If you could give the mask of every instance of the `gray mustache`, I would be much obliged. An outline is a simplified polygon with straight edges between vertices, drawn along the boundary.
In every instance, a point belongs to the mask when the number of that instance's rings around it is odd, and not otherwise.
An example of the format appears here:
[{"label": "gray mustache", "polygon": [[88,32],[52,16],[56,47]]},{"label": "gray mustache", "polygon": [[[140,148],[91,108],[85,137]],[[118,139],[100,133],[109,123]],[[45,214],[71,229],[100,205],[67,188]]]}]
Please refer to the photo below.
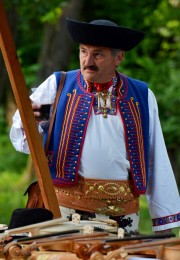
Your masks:
[{"label": "gray mustache", "polygon": [[91,66],[84,66],[84,70],[89,69],[94,71],[98,71],[98,67],[93,65]]}]

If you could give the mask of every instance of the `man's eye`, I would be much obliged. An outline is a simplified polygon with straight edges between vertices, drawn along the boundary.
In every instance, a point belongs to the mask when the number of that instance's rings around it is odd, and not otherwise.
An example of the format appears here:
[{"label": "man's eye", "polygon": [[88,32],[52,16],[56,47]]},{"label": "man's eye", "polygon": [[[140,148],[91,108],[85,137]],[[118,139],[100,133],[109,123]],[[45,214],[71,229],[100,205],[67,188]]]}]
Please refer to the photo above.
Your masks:
[{"label": "man's eye", "polygon": [[98,58],[102,57],[102,53],[95,53],[95,57]]},{"label": "man's eye", "polygon": [[81,50],[81,53],[84,55],[86,55],[87,52],[85,50]]}]

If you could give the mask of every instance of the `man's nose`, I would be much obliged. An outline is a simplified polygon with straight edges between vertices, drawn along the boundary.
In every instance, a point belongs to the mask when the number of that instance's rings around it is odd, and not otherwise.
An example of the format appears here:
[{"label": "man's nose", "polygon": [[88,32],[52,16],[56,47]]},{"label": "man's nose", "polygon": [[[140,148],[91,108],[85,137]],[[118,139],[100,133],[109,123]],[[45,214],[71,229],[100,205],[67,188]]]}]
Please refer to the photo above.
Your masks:
[{"label": "man's nose", "polygon": [[94,65],[94,58],[92,54],[88,54],[85,60],[85,66],[89,66]]}]

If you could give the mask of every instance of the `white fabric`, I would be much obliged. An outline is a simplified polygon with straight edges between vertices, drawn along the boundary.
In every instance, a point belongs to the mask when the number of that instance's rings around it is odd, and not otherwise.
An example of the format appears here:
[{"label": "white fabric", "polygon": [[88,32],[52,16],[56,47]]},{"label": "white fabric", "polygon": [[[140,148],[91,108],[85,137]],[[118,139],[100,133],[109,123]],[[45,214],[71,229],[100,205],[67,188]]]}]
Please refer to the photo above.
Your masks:
[{"label": "white fabric", "polygon": [[127,158],[126,148],[124,136],[124,131],[122,122],[119,112],[118,116],[114,116],[108,115],[108,118],[105,118],[101,115],[95,115],[93,110],[92,112],[87,130],[82,153],[79,174],[87,178],[101,179],[122,180],[127,180],[128,176],[128,171],[126,171],[130,169],[130,164]]},{"label": "white fabric", "polygon": [[[130,168],[125,147],[123,123],[119,114],[116,116],[112,115],[105,118],[101,115],[94,115],[93,109],[88,126],[84,145],[81,160],[79,172],[84,177],[104,179],[127,179],[128,175],[126,171]],[[180,200],[178,191],[174,176],[168,156],[164,141],[159,119],[157,103],[154,95],[151,90],[149,90],[148,101],[149,106],[150,126],[149,136],[150,140],[149,167],[149,180],[147,192],[147,199],[151,218],[159,218],[180,213]],[[20,117],[17,110],[13,118],[13,124],[10,133],[10,137],[15,149],[22,152],[29,153],[28,145],[25,136]],[[48,93],[51,93],[53,101],[56,91],[56,80],[54,75],[51,75],[47,80],[40,85],[40,89],[42,89],[42,96],[48,88]],[[180,226],[180,221],[161,226],[155,227],[152,230],[158,231]],[[33,96],[30,97],[33,101]],[[40,131],[42,132],[41,126]]]}]

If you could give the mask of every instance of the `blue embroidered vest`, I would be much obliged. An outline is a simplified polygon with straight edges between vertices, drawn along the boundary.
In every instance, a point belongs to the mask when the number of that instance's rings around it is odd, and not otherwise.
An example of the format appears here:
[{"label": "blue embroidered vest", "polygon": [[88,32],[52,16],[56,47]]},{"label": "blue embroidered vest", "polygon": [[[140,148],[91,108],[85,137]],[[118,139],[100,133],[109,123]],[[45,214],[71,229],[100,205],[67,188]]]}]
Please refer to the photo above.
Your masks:
[{"label": "blue embroidered vest", "polygon": [[[84,87],[85,83],[83,78],[79,70],[67,72],[63,90],[58,104],[50,142],[47,154],[48,162],[53,181],[55,185],[75,185],[78,180],[78,172],[83,145],[87,127],[93,105],[94,95],[86,91]],[[149,120],[148,99],[148,88],[146,83],[118,74],[122,82],[122,86],[118,91],[117,105],[121,114],[124,125],[126,139],[126,143],[130,164],[130,170],[134,185],[134,188],[137,194],[145,194],[147,183],[148,161]],[[61,76],[61,72],[55,72],[57,83],[57,87]],[[46,143],[47,133],[45,133],[45,141]]]}]

